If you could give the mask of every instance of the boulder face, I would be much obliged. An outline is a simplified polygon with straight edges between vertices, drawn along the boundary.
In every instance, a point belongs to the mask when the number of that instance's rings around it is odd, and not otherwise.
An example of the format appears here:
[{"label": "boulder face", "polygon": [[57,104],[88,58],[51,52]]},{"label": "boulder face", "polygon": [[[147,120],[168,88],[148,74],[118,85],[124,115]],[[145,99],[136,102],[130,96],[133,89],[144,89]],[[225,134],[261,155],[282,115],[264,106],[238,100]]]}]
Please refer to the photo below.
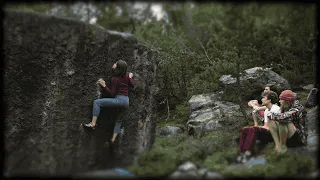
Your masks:
[{"label": "boulder face", "polygon": [[202,133],[214,131],[222,130],[230,124],[235,122],[238,118],[243,118],[243,115],[240,110],[240,106],[234,103],[230,102],[222,101],[223,92],[221,92],[202,94],[193,95],[188,102],[190,107],[190,115],[186,125],[188,129],[189,134],[198,135]]},{"label": "boulder face", "polygon": [[318,95],[317,95],[319,90],[316,88],[312,88],[309,93],[307,97],[306,107],[313,107],[317,105],[317,99]]},{"label": "boulder face", "polygon": [[[157,88],[157,54],[138,43],[135,37],[130,34],[105,30],[104,28],[69,19],[64,19],[40,14],[5,11],[3,24],[4,28],[4,41],[3,45],[5,58],[4,88],[6,109],[5,130],[5,174],[9,175],[24,174],[68,175],[115,166],[123,166],[132,163],[133,159],[149,148],[153,142],[155,134],[154,102],[153,98]],[[92,113],[92,102],[97,96],[96,82],[98,78],[105,77],[111,74],[111,66],[119,59],[125,60],[128,65],[128,72],[133,72],[135,84],[134,92],[130,94],[130,106],[120,117],[123,122],[123,132],[114,155],[108,156],[107,147],[105,152],[98,152],[95,139],[100,137],[92,136],[91,132],[84,131],[80,124],[88,121]],[[111,157],[119,157],[116,161]],[[109,159],[103,163],[102,159]]]},{"label": "boulder face", "polygon": [[213,172],[209,171],[199,164],[195,164],[189,161],[180,165],[174,172],[169,175],[169,178],[174,179],[187,179],[191,177],[191,178],[198,179],[222,179],[223,177],[222,175],[216,172]]},{"label": "boulder face", "polygon": [[183,133],[183,129],[181,127],[171,126],[166,126],[161,128],[160,128],[156,130],[156,134],[161,137],[170,136],[178,135]]},{"label": "boulder face", "polygon": [[[240,84],[244,87],[246,91],[246,95],[244,100],[247,100],[261,98],[260,96],[262,92],[264,89],[265,85],[269,84],[273,84],[277,89],[277,93],[278,93],[286,89],[290,89],[290,85],[289,85],[288,81],[275,72],[268,68],[256,67],[248,69],[244,71],[244,73],[240,75]],[[232,75],[224,75],[219,78],[221,84],[226,87],[235,87],[236,85],[236,77],[232,77]]]}]

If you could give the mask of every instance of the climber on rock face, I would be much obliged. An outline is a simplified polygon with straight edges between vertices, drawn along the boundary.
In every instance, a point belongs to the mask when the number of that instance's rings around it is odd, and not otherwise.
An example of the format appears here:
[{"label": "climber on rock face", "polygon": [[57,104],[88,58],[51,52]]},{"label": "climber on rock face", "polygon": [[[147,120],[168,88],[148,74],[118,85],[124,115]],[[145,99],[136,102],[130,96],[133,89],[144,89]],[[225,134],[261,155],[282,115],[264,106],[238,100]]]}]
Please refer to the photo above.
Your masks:
[{"label": "climber on rock face", "polygon": [[116,107],[121,108],[130,106],[129,105],[129,99],[128,95],[129,87],[133,87],[134,86],[133,75],[132,73],[127,74],[127,64],[124,60],[119,60],[113,65],[114,73],[115,71],[115,76],[111,78],[111,89],[109,89],[106,85],[105,81],[103,79],[99,79],[98,82],[104,89],[105,92],[109,94],[111,98],[104,98],[95,100],[93,104],[93,115],[92,120],[91,122],[87,124],[83,124],[84,127],[90,128],[94,129],[96,126],[97,117],[99,116],[101,106],[102,107]]},{"label": "climber on rock face", "polygon": [[[112,115],[110,117],[115,119],[113,120],[116,120],[114,128],[113,135],[111,141],[113,144],[115,141],[117,136],[121,131],[121,126],[122,122],[121,121],[117,121],[117,117],[120,112],[121,108],[112,108]],[[116,76],[115,74],[116,64],[117,63],[113,64],[111,72],[111,76],[108,77],[106,83],[107,81],[106,86],[110,89],[112,89],[111,79]],[[100,94],[99,98],[109,98],[111,97],[109,93],[108,93],[104,90],[105,88],[98,82],[97,81],[98,87]]]}]

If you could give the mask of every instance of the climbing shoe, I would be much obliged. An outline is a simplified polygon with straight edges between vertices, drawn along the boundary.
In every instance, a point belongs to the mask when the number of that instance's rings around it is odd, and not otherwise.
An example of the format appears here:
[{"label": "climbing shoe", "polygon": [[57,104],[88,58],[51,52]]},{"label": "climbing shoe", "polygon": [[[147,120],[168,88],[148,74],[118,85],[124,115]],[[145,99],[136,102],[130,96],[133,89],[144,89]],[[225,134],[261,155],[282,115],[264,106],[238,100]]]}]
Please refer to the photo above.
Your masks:
[{"label": "climbing shoe", "polygon": [[86,123],[88,124],[83,124],[82,123],[83,127],[93,129],[95,129],[96,125],[94,126],[90,123]]}]

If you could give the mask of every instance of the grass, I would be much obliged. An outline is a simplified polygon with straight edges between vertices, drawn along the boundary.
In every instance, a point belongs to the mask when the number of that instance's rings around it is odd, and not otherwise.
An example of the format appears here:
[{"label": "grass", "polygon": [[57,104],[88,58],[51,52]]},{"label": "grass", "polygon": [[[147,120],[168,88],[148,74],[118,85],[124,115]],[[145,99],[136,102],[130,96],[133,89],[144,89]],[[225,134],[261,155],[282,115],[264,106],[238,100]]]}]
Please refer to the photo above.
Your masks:
[{"label": "grass", "polygon": [[183,135],[172,137],[163,138],[157,137],[150,151],[141,156],[138,165],[130,166],[129,170],[138,176],[162,176],[172,173],[181,164],[187,161],[204,165],[205,168],[211,171],[220,173],[224,176],[231,177],[264,176],[268,177],[291,176],[302,176],[316,170],[316,162],[314,158],[306,155],[302,155],[296,152],[289,152],[284,155],[275,155],[273,149],[274,144],[270,143],[260,153],[265,154],[267,163],[263,165],[259,164],[251,167],[243,166],[238,166],[232,165],[232,161],[238,156],[238,147],[235,142],[232,142],[233,133],[223,132],[212,132],[199,139]]},{"label": "grass", "polygon": [[138,165],[129,167],[129,170],[138,176],[161,176],[172,172],[181,164],[187,161],[192,161],[193,163],[197,163],[204,164],[208,156],[212,156],[217,152],[222,151],[226,148],[228,148],[232,151],[226,151],[221,158],[225,159],[230,160],[230,158],[236,155],[236,148],[232,148],[233,144],[229,142],[232,141],[232,134],[227,132],[213,132],[200,138],[189,137],[185,134],[178,136],[161,138],[157,136],[151,149],[140,157]]}]

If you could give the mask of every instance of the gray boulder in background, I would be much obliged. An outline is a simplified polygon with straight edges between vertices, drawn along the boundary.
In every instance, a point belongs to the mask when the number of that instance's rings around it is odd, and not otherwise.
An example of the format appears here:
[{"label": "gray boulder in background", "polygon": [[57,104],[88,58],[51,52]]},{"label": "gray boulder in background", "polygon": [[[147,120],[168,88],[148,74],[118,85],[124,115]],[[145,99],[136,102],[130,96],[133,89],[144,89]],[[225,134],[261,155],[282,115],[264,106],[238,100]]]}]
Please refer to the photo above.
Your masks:
[{"label": "gray boulder in background", "polygon": [[168,178],[171,179],[181,179],[185,178],[190,179],[188,178],[197,179],[221,179],[222,177],[222,175],[218,173],[214,172],[211,172],[199,165],[197,165],[189,161],[182,164],[171,174],[170,174]]},{"label": "gray boulder in background", "polygon": [[178,135],[183,133],[183,129],[179,127],[173,126],[167,126],[159,128],[155,131],[158,131],[155,133],[159,136],[167,136]]},{"label": "gray boulder in background", "polygon": [[240,117],[244,117],[240,110],[240,106],[234,103],[230,102],[222,101],[223,92],[218,92],[216,93],[200,94],[192,96],[188,102],[189,104],[191,113],[187,122],[187,126],[189,134],[194,134],[196,135],[200,133],[213,131],[220,130],[227,124],[226,121],[231,121]]},{"label": "gray boulder in background", "polygon": [[307,97],[306,107],[313,107],[317,105],[317,101],[318,89],[316,88],[312,88],[309,93]]},{"label": "gray boulder in background", "polygon": [[302,86],[300,87],[305,90],[310,90],[314,88],[314,84],[308,84],[310,85]]},{"label": "gray boulder in background", "polygon": [[[260,98],[261,93],[266,85],[269,84],[273,84],[277,89],[277,93],[281,92],[281,91],[286,89],[290,89],[290,85],[289,85],[288,81],[275,72],[270,69],[271,68],[254,67],[246,70],[240,76],[240,84],[244,89],[246,91],[243,95],[245,100],[255,99]],[[237,86],[236,81],[236,77],[232,77],[232,75],[222,75],[219,80],[222,86],[227,87],[235,87]]]}]

